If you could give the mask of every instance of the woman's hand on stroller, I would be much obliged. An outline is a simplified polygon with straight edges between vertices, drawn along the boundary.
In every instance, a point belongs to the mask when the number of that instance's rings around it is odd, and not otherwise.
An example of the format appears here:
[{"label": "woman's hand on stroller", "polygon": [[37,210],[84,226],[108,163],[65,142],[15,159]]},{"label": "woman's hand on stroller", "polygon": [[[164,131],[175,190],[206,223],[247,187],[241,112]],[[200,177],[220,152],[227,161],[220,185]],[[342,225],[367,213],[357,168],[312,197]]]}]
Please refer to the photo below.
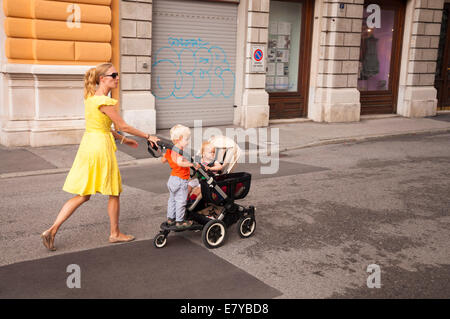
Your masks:
[{"label": "woman's hand on stroller", "polygon": [[156,146],[157,148],[157,141],[161,140],[156,136],[153,136],[149,134],[148,135],[147,139],[152,145],[152,147]]}]

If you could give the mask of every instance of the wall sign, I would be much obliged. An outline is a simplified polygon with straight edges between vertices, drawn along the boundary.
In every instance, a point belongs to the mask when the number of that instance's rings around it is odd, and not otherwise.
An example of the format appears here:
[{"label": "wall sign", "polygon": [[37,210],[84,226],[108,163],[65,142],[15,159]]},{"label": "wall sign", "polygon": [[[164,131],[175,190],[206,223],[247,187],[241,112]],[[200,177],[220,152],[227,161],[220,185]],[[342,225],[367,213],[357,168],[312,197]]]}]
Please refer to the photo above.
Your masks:
[{"label": "wall sign", "polygon": [[251,72],[264,73],[266,72],[265,57],[265,47],[260,45],[252,45],[251,64]]}]

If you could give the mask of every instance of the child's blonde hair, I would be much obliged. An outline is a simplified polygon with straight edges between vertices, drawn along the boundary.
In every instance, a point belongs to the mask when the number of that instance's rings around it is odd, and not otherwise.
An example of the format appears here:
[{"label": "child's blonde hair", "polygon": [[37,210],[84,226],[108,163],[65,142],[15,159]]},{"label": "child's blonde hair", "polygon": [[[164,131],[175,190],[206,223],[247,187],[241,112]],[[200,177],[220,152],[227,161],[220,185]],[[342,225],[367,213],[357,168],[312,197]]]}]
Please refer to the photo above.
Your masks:
[{"label": "child's blonde hair", "polygon": [[191,134],[191,132],[189,128],[183,125],[179,124],[177,124],[170,129],[170,135],[172,142],[178,141],[181,137],[185,137],[186,139],[190,138]]}]

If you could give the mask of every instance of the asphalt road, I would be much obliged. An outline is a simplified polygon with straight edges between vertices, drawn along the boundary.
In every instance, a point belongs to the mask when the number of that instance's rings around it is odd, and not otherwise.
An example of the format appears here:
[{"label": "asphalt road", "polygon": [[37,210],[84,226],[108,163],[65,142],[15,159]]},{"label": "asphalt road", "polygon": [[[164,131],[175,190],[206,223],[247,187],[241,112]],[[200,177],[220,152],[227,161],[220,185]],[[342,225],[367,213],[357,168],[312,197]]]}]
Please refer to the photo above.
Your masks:
[{"label": "asphalt road", "polygon": [[[61,190],[66,174],[32,176],[0,180],[2,199],[0,203],[0,298],[81,297],[121,297],[174,298],[187,296],[217,298],[333,298],[450,298],[450,169],[450,134],[424,135],[389,138],[365,142],[323,146],[282,153],[280,157],[280,168],[276,174],[262,175],[258,164],[240,164],[236,171],[250,171],[253,176],[250,194],[239,203],[257,207],[257,229],[255,235],[248,239],[240,239],[233,227],[229,229],[225,246],[209,251],[202,245],[199,233],[186,232],[169,235],[167,245],[161,252],[151,247],[151,242],[164,218],[168,194],[164,191],[169,169],[159,164],[121,168],[125,192],[121,195],[121,230],[136,236],[138,241],[128,244],[112,245],[107,242],[109,225],[106,209],[107,197],[96,195],[64,224],[56,239],[57,252],[49,253],[41,244],[39,234],[52,223],[62,204],[71,196]],[[82,288],[76,292],[66,287],[66,264],[80,264]],[[368,265],[379,265],[381,288],[368,288]],[[180,280],[187,283],[184,295],[180,293]],[[224,290],[209,288],[219,286],[226,282]],[[115,282],[103,287],[104,282]]]}]

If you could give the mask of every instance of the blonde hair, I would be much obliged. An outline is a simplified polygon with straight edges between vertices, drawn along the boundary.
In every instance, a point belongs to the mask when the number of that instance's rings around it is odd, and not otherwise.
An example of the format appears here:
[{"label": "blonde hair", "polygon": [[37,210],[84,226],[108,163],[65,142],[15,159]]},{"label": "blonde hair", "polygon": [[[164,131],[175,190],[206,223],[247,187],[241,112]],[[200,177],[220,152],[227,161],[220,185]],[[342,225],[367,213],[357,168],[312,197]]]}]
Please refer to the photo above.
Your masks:
[{"label": "blonde hair", "polygon": [[105,75],[108,70],[114,65],[110,63],[104,63],[90,69],[85,73],[84,82],[84,98],[86,99],[89,97],[94,95],[96,90],[96,86],[98,85],[100,80],[100,76],[101,76]]},{"label": "blonde hair", "polygon": [[177,124],[170,129],[170,135],[172,142],[178,141],[181,137],[185,137],[187,139],[190,137],[191,133],[190,129],[187,127],[183,125]]}]

